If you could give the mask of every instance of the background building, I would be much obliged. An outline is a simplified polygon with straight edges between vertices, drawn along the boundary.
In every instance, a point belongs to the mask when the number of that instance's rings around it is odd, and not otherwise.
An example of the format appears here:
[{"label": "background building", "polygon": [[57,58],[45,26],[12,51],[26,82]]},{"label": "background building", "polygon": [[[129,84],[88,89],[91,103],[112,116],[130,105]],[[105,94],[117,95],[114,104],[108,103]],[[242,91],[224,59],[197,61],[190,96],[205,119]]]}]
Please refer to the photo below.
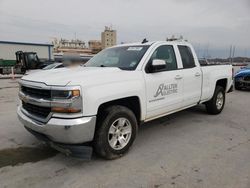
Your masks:
[{"label": "background building", "polygon": [[48,44],[30,43],[19,42],[5,41],[0,41],[0,59],[5,60],[16,60],[16,55],[14,54],[18,51],[29,52],[36,52],[39,58],[42,59],[46,59],[50,60],[53,59],[53,46],[52,44]]},{"label": "background building", "polygon": [[55,39],[53,42],[55,50],[57,48],[67,48],[78,49],[82,49],[86,48],[85,43],[84,41],[78,39],[74,40],[61,39],[59,40]]},{"label": "background building", "polygon": [[91,49],[90,51],[86,46],[84,41],[78,39],[74,40],[70,40],[62,39],[58,40],[55,38],[53,42],[54,46],[54,52],[57,53],[91,53]]},{"label": "background building", "polygon": [[92,52],[93,53],[95,54],[101,51],[102,49],[102,45],[101,41],[97,40],[91,40],[88,42],[89,48]]},{"label": "background building", "polygon": [[73,40],[61,39],[54,38],[53,44],[54,46],[54,53],[58,54],[65,54],[63,53],[72,54],[88,55],[92,55],[96,54],[102,50],[103,49],[116,45],[117,41],[117,35],[116,30],[114,30],[110,27],[108,27],[106,26],[104,31],[101,34],[101,40],[91,40],[88,42],[88,46],[86,46],[84,41],[82,40],[77,39]]},{"label": "background building", "polygon": [[102,49],[103,49],[116,45],[117,41],[117,39],[116,30],[114,30],[110,27],[105,26],[105,29],[103,33],[102,31],[101,37],[102,45]]}]

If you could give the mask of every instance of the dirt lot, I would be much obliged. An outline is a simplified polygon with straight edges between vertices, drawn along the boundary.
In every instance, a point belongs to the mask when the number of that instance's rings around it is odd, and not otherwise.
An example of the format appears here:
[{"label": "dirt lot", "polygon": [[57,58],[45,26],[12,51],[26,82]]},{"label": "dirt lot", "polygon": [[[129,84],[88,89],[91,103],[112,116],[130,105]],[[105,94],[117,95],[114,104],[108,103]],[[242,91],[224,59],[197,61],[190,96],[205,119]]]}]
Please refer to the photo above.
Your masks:
[{"label": "dirt lot", "polygon": [[76,188],[85,187],[108,187],[139,187],[171,187],[178,188],[187,187],[194,188],[198,187],[219,188],[250,188],[250,91],[236,91],[227,95],[227,100],[225,108],[222,114],[215,116],[207,115],[204,106],[199,106],[146,124],[141,127],[137,138],[133,146],[128,154],[122,158],[111,161],[106,161],[94,156],[91,161],[84,161],[68,157],[47,148],[43,148],[39,142],[25,130],[18,120],[16,114],[16,107],[18,103],[17,96],[18,89],[16,81],[8,80],[0,80],[0,187],[72,187]]}]

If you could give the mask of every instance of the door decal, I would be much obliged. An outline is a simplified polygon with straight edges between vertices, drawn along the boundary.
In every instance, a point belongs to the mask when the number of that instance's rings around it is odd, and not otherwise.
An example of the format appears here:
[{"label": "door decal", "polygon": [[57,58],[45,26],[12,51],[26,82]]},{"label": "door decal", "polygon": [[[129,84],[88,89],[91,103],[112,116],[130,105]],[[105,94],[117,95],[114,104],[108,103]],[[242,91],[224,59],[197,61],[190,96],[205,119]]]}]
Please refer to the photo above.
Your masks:
[{"label": "door decal", "polygon": [[157,90],[154,96],[153,95],[154,99],[149,101],[150,102],[152,102],[165,99],[165,96],[173,94],[178,93],[178,85],[177,83],[171,84],[165,84],[163,83],[159,85]]}]

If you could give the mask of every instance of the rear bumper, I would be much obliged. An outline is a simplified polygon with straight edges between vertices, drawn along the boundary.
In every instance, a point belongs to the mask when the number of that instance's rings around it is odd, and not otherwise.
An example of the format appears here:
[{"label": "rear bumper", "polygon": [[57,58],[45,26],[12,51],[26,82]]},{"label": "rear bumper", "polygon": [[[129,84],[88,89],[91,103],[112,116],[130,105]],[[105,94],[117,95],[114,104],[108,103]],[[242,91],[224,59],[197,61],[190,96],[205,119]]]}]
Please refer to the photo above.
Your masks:
[{"label": "rear bumper", "polygon": [[83,143],[92,141],[94,136],[96,120],[96,116],[86,117],[77,118],[71,119],[51,118],[48,122],[44,124],[45,123],[38,122],[30,118],[23,113],[20,106],[19,106],[17,110],[17,114],[19,119],[25,127],[29,129],[46,136],[48,139],[54,142],[66,144],[81,144]]}]

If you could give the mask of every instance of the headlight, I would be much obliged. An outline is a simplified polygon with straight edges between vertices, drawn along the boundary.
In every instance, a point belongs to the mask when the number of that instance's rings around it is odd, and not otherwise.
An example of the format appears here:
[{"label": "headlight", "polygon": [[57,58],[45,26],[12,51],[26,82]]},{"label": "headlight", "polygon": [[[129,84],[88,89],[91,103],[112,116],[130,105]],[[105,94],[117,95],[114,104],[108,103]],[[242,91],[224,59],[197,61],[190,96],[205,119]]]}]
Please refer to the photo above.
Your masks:
[{"label": "headlight", "polygon": [[80,91],[78,90],[52,90],[51,96],[52,94],[52,99],[69,99],[75,97],[79,97],[80,95]]},{"label": "headlight", "polygon": [[82,98],[80,94],[80,90],[52,90],[51,95],[52,95],[51,110],[52,112],[59,113],[67,113],[69,114],[74,113],[78,113],[82,111]]}]

